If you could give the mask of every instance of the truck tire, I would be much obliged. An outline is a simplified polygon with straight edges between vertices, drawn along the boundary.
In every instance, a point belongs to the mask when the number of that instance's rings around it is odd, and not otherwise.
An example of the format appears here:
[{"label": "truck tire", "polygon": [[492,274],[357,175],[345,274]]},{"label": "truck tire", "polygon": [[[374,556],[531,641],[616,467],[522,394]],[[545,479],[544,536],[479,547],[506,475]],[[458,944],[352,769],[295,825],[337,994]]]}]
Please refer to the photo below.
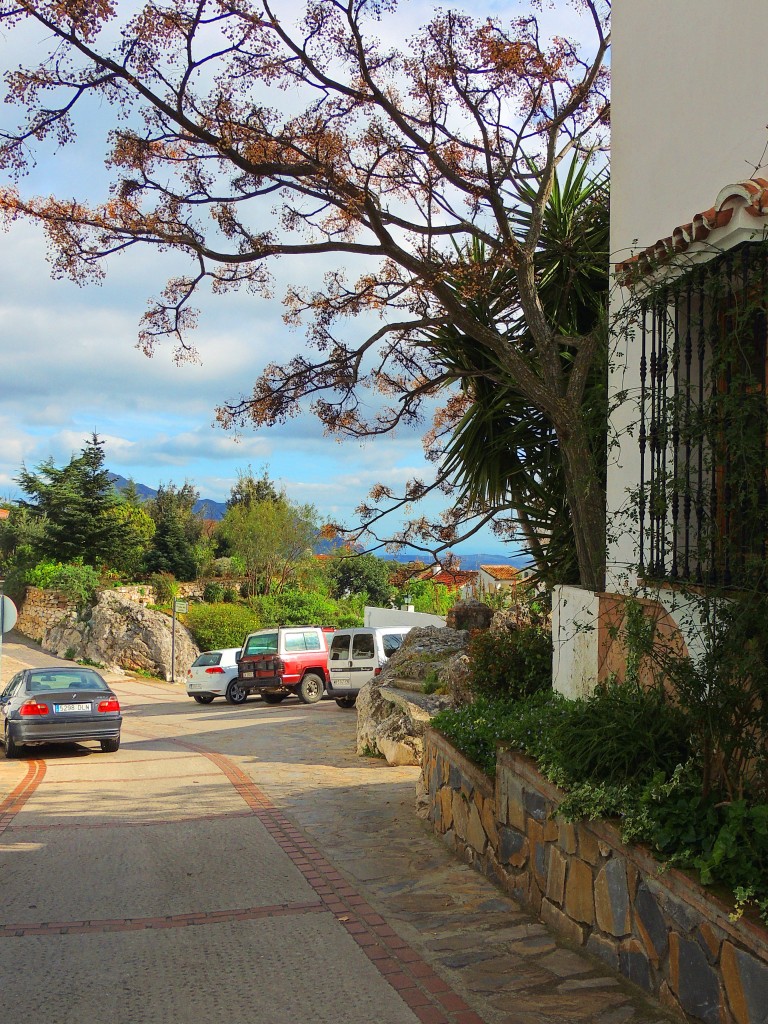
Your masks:
[{"label": "truck tire", "polygon": [[348,697],[336,698],[337,705],[341,708],[351,708],[355,706],[356,701],[356,697],[352,696],[346,696]]},{"label": "truck tire", "polygon": [[233,679],[228,685],[225,696],[227,703],[234,705],[244,704],[248,696],[248,692],[241,685],[237,679]]},{"label": "truck tire", "polygon": [[214,696],[210,694],[194,694],[194,699],[197,703],[202,704],[209,704],[214,700]]},{"label": "truck tire", "polygon": [[323,679],[315,673],[309,672],[302,679],[297,689],[297,694],[301,702],[308,704],[313,704],[321,700],[324,692],[324,686]]}]

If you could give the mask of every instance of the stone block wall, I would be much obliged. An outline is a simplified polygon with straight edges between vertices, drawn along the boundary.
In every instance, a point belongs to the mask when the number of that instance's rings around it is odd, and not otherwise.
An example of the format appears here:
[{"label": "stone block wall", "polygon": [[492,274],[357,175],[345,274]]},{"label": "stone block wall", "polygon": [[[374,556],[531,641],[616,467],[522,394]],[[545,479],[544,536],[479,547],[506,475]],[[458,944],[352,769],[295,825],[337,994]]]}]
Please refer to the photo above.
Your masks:
[{"label": "stone block wall", "polygon": [[67,595],[54,591],[27,586],[24,599],[20,607],[16,627],[22,634],[39,643],[43,640],[48,630],[65,620],[74,620],[78,617],[75,603]]},{"label": "stone block wall", "polygon": [[495,783],[453,748],[440,734],[430,728],[425,735],[422,778],[432,825],[460,855],[542,919],[554,931],[598,957],[689,1020],[709,1024],[766,1024],[768,1020],[768,932],[750,920],[731,921],[728,906],[681,872],[671,869],[662,872],[659,863],[641,848],[624,846],[616,830],[604,822],[567,823],[556,815],[562,794],[538,773],[530,759],[500,749]]},{"label": "stone block wall", "polygon": [[153,587],[149,584],[130,584],[111,588],[111,592],[118,594],[126,599],[145,606],[155,603],[156,595]]}]

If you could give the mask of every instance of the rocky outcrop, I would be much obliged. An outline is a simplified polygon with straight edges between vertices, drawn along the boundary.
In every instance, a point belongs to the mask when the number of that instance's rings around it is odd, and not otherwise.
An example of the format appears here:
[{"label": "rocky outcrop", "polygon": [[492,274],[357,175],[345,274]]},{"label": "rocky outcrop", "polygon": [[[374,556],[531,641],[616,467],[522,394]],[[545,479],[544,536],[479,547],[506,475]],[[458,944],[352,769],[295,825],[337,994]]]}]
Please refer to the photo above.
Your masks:
[{"label": "rocky outcrop", "polygon": [[472,599],[457,602],[449,611],[446,620],[447,626],[457,630],[488,629],[494,614],[492,609],[485,603]]},{"label": "rocky outcrop", "polygon": [[435,714],[454,701],[448,693],[424,693],[424,681],[430,679],[440,684],[441,674],[455,657],[460,657],[469,637],[466,631],[435,627],[411,629],[400,649],[386,664],[380,676],[364,686],[357,697],[357,753],[361,756],[383,756],[390,765],[416,765],[421,764],[424,732]]},{"label": "rocky outcrop", "polygon": [[468,631],[441,627],[429,626],[422,628],[414,628],[407,634],[401,647],[387,662],[379,678],[383,680],[395,678],[418,681],[424,681],[433,674],[438,674],[452,655],[463,650],[468,642]]},{"label": "rocky outcrop", "polygon": [[[167,680],[182,680],[199,651],[187,629],[176,621],[175,638],[172,637],[172,620],[166,615],[146,608],[113,592],[107,591],[98,595],[96,604],[77,618],[70,617],[49,629],[40,641],[45,649],[60,657],[72,656],[74,650],[78,659],[86,659],[112,670],[124,669],[149,672]],[[174,673],[171,669],[172,645],[175,646]]]}]

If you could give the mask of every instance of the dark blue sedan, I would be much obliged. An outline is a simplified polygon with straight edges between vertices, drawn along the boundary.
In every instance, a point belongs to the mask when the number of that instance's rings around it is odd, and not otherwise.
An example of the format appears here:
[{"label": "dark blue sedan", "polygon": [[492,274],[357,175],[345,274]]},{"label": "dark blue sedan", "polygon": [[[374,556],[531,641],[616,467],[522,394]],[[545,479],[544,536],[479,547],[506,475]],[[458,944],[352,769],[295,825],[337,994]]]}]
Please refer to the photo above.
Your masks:
[{"label": "dark blue sedan", "polygon": [[89,668],[52,668],[24,669],[11,679],[0,696],[0,708],[3,718],[3,741],[6,758],[14,758],[20,755],[20,747],[30,744],[49,743],[74,743],[91,740],[99,741],[103,752],[116,752],[119,748],[122,717],[118,698],[100,674]]}]

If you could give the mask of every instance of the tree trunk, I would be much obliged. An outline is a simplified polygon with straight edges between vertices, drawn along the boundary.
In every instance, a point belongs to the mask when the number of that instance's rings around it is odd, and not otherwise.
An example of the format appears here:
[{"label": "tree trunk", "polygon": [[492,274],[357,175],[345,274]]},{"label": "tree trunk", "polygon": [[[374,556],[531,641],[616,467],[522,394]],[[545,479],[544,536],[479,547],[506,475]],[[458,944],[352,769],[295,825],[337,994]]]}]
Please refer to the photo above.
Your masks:
[{"label": "tree trunk", "polygon": [[555,424],[563,460],[566,494],[572,518],[581,586],[592,591],[602,591],[605,584],[605,492],[595,465],[594,455],[589,444],[582,417],[569,415],[563,425]]}]

